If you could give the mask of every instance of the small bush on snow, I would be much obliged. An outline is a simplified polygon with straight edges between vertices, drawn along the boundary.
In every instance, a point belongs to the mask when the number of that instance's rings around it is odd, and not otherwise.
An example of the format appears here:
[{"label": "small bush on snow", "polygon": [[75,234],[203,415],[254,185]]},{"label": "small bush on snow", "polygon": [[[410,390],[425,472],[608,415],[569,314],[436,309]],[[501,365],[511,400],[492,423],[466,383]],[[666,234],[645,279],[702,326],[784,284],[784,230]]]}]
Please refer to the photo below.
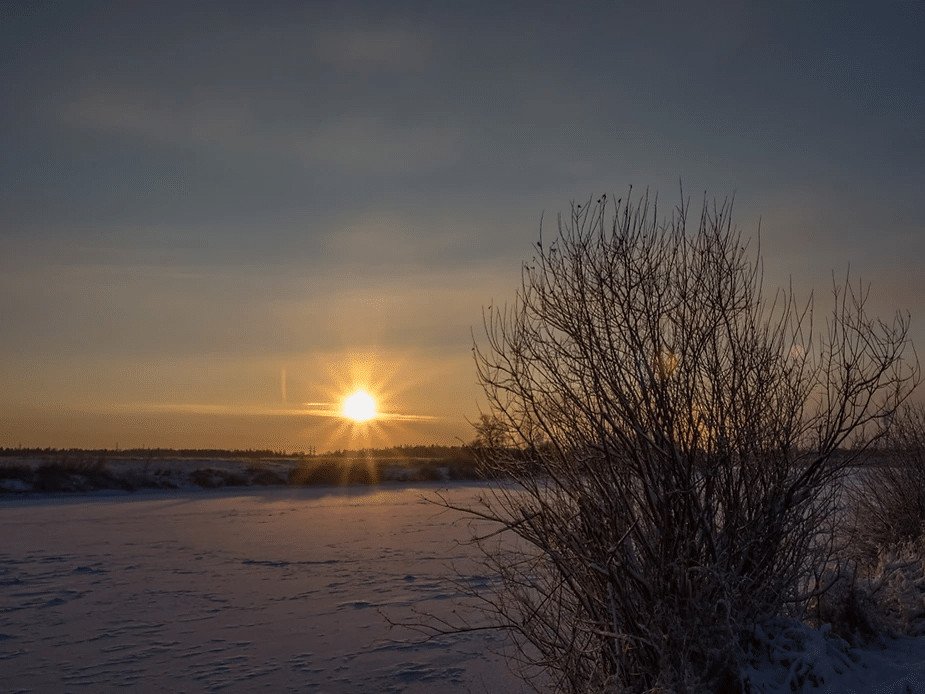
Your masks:
[{"label": "small bush on snow", "polygon": [[925,539],[880,550],[872,564],[855,560],[852,568],[836,576],[834,570],[821,581],[830,585],[829,589],[815,599],[809,607],[808,622],[811,626],[827,629],[853,646],[862,646],[881,637],[894,637],[902,635],[917,636],[925,635]]},{"label": "small bush on snow", "polygon": [[752,639],[748,645],[748,658],[743,670],[744,691],[754,694],[769,694],[788,691],[799,691],[808,686],[818,687],[830,684],[840,675],[851,669],[853,663],[848,644],[833,633],[828,625],[816,630],[797,620],[785,618],[776,618],[755,626]]},{"label": "small bush on snow", "polygon": [[921,537],[918,541],[881,551],[876,565],[868,571],[868,575],[862,581],[863,586],[877,607],[883,631],[917,636],[925,634],[925,542]]},{"label": "small bush on snow", "polygon": [[879,609],[871,595],[868,586],[858,581],[856,573],[836,575],[830,571],[822,580],[831,587],[812,602],[808,609],[809,625],[817,627],[831,629],[832,633],[845,640],[854,646],[861,645],[877,635],[882,629],[881,621],[878,616]]},{"label": "small bush on snow", "polygon": [[887,435],[880,442],[871,466],[865,471],[855,492],[852,507],[858,549],[867,554],[868,560],[873,559],[882,548],[894,548],[922,537],[925,530],[925,404],[905,406],[897,412]]}]

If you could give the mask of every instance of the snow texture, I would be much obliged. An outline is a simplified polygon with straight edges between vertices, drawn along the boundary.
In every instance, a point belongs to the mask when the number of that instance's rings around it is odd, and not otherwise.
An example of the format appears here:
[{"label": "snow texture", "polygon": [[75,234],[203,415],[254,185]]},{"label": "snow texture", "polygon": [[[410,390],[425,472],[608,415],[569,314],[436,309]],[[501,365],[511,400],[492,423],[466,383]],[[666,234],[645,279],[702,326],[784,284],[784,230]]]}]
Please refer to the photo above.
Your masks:
[{"label": "snow texture", "polygon": [[[483,631],[424,643],[408,632],[389,628],[388,620],[412,619],[415,610],[450,616],[453,610],[468,610],[469,600],[446,579],[455,576],[468,585],[492,586],[492,578],[483,574],[472,547],[461,544],[472,532],[461,516],[427,502],[438,487],[422,485],[416,487],[282,488],[5,497],[0,509],[0,678],[4,692],[137,690],[183,692],[254,691],[283,692],[519,692],[523,688],[498,653],[505,647],[501,637]],[[854,694],[925,694],[925,637],[903,637],[862,649],[850,647],[825,629],[814,630],[795,622],[775,620],[756,630],[751,663],[744,673],[754,694],[797,691]],[[462,483],[448,490],[454,502],[473,501],[483,488]]]},{"label": "snow texture", "polygon": [[448,614],[466,602],[445,580],[454,562],[462,572],[476,570],[470,549],[455,542],[469,537],[467,526],[421,498],[430,488],[277,489],[6,498],[0,508],[0,678],[4,692],[111,691],[129,687],[144,691],[393,692],[516,692],[521,686],[495,652],[504,644],[485,632],[425,643],[404,642],[417,635],[390,628],[383,612],[394,620],[409,619],[413,608]]}]

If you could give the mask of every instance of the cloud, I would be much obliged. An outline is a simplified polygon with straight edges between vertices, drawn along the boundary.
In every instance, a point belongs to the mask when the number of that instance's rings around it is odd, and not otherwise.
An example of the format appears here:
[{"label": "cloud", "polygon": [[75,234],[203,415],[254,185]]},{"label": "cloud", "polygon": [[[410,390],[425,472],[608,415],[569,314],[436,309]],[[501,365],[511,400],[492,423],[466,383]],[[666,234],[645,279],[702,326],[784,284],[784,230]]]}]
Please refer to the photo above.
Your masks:
[{"label": "cloud", "polygon": [[155,91],[111,88],[89,90],[66,103],[59,110],[59,118],[71,126],[177,145],[215,148],[239,155],[258,155],[301,160],[311,167],[332,168],[355,174],[402,174],[431,171],[456,164],[461,147],[461,134],[457,128],[420,123],[391,123],[373,114],[339,114],[314,123],[270,125],[246,104],[205,95],[189,99],[169,101]]},{"label": "cloud", "polygon": [[331,121],[311,134],[301,150],[307,160],[320,162],[350,171],[369,173],[404,173],[448,167],[456,163],[460,148],[460,133],[455,129],[423,125],[406,127],[388,124],[373,116],[354,116]]},{"label": "cloud", "polygon": [[416,213],[393,211],[365,211],[359,214],[344,215],[328,224],[321,251],[324,257],[342,267],[369,275],[377,270],[386,275],[392,275],[397,271],[419,271],[437,266],[457,266],[468,251],[467,246],[478,242],[471,221],[442,210],[435,214],[422,209]]},{"label": "cloud", "polygon": [[171,100],[154,91],[116,88],[94,88],[81,93],[60,107],[58,116],[66,123],[78,127],[118,134],[138,136],[164,142],[180,143],[191,142],[239,148],[253,139],[248,133],[255,119],[246,107],[227,101],[216,101],[213,96],[207,99]]},{"label": "cloud", "polygon": [[326,63],[340,70],[355,72],[402,72],[424,68],[432,57],[434,40],[423,31],[398,28],[383,28],[363,29],[351,28],[321,31],[316,35],[313,48],[316,56]]}]

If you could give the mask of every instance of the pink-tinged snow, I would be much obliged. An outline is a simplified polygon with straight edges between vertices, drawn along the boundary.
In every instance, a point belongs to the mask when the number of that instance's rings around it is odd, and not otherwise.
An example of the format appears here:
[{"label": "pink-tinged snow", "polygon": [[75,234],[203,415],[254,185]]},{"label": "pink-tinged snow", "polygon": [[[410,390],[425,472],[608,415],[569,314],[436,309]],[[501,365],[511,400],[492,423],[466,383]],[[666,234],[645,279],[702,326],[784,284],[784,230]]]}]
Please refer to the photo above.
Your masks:
[{"label": "pink-tinged snow", "polygon": [[[327,489],[281,488],[116,495],[6,497],[0,503],[0,687],[5,692],[134,691],[401,692],[518,692],[522,686],[494,652],[504,647],[500,637],[481,632],[429,643],[395,642],[414,635],[390,629],[382,613],[399,620],[412,616],[412,608],[447,616],[469,603],[446,579],[455,575],[471,586],[490,589],[491,578],[481,571],[471,547],[457,543],[471,534],[461,517],[424,501],[438,489],[434,487]],[[887,648],[846,651],[824,633],[782,621],[764,634],[764,655],[746,671],[754,693],[790,692],[789,681],[817,680],[801,691],[866,694],[925,693],[925,638],[892,640]],[[461,484],[448,490],[454,502],[472,501],[484,488]]]},{"label": "pink-tinged snow", "polygon": [[[466,600],[445,582],[455,563],[467,582],[488,585],[489,578],[478,573],[469,548],[457,544],[471,535],[465,523],[422,499],[437,488],[329,489],[280,488],[226,492],[164,492],[112,496],[5,498],[0,505],[0,691],[110,691],[129,687],[137,691],[398,692],[518,692],[519,683],[493,651],[503,646],[499,639],[483,632],[437,642],[408,644],[389,641],[415,635],[390,629],[380,609],[394,619],[410,618],[412,607],[447,615]],[[473,496],[475,487],[453,489],[458,498]]]}]

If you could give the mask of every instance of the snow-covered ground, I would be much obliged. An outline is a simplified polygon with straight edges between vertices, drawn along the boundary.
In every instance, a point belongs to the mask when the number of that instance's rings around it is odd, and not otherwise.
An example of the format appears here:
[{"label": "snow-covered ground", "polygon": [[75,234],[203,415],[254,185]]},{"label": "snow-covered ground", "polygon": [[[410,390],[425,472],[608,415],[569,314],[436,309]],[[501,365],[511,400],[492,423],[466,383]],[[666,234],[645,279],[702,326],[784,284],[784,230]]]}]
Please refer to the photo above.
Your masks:
[{"label": "snow-covered ground", "polygon": [[[456,574],[472,586],[489,586],[492,577],[483,575],[470,548],[457,542],[469,538],[469,528],[457,515],[426,502],[439,487],[422,485],[414,487],[295,488],[287,487],[209,491],[163,491],[121,494],[7,496],[0,505],[0,689],[13,692],[111,691],[130,687],[137,691],[400,692],[518,692],[521,685],[494,652],[504,647],[499,638],[482,632],[430,643],[400,641],[414,635],[390,629],[383,613],[395,620],[409,619],[413,609],[444,615],[465,607],[466,599],[445,580]],[[768,655],[748,672],[755,692],[791,691],[787,681],[811,668],[821,682],[803,691],[888,694],[925,693],[925,639],[892,640],[887,647],[845,652],[819,631],[786,627],[767,636]],[[448,491],[456,501],[472,500],[483,488],[461,483]]]},{"label": "snow-covered ground", "polygon": [[[421,498],[436,487],[335,489],[275,488],[243,490],[4,498],[0,511],[0,690],[18,692],[109,691],[129,687],[138,691],[487,692],[519,691],[519,684],[496,654],[501,642],[483,633],[441,642],[407,644],[390,641],[415,635],[390,629],[380,610],[396,621],[410,617],[412,607],[447,614],[464,600],[444,580],[454,563],[471,582],[488,581],[471,561],[470,550],[456,543],[469,535],[465,524]],[[473,494],[473,487],[459,487],[452,494],[462,497]]]}]

